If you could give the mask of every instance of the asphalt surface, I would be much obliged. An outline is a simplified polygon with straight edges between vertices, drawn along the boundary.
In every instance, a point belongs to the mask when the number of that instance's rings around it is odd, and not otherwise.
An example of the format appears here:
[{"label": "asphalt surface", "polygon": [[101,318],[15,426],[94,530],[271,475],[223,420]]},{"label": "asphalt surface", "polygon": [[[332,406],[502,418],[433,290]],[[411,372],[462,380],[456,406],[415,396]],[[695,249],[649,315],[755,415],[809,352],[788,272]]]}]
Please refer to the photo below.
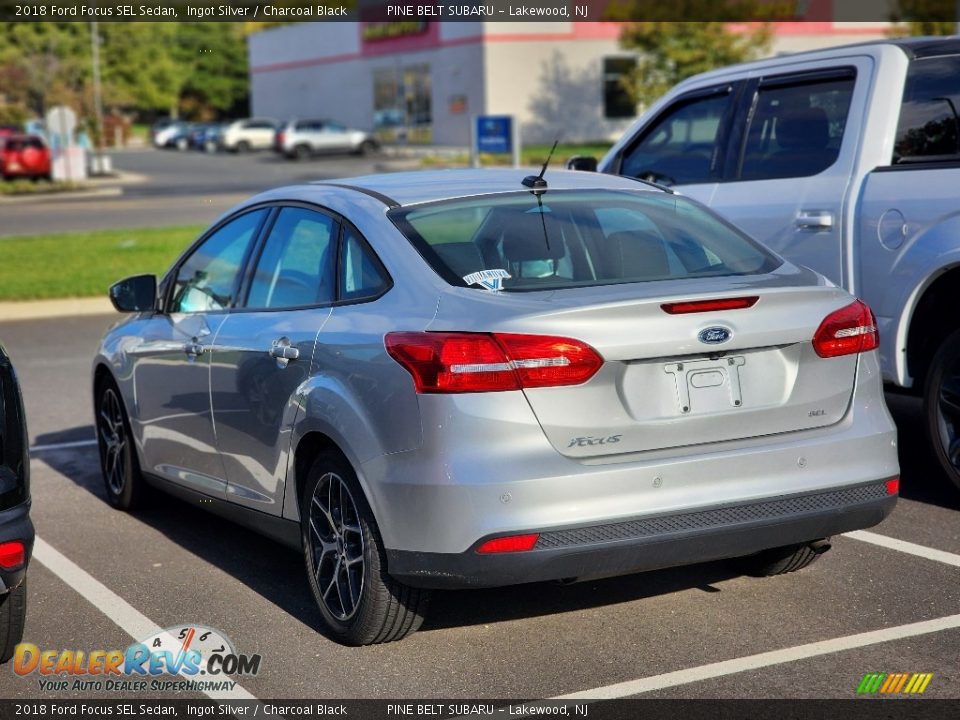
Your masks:
[{"label": "asphalt surface", "polygon": [[[131,643],[131,611],[161,628],[197,622],[223,630],[241,652],[262,654],[261,673],[240,679],[243,688],[257,698],[545,698],[599,690],[621,682],[621,693],[641,692],[639,697],[690,698],[853,698],[865,672],[934,673],[923,698],[960,698],[960,567],[949,562],[960,560],[960,498],[926,457],[915,400],[894,396],[888,398],[901,432],[902,497],[892,516],[870,532],[951,554],[934,559],[848,537],[834,538],[834,548],[807,570],[777,578],[742,577],[732,563],[713,563],[568,586],[541,584],[494,590],[437,593],[424,629],[402,642],[367,648],[343,648],[322,636],[299,555],[189,504],[161,496],[135,516],[116,511],[106,504],[95,446],[71,444],[93,439],[89,365],[100,334],[115,316],[0,323],[0,336],[21,376],[34,451],[32,465],[33,519],[46,550],[29,567],[30,598],[25,640],[45,649],[122,649]],[[36,675],[17,677],[9,665],[0,669],[0,698],[142,697],[132,693],[81,692],[60,694],[40,690]],[[776,663],[753,656],[784,649]],[[65,572],[56,551],[82,572]],[[704,677],[703,665],[720,664]],[[882,638],[862,634],[886,630]]]},{"label": "asphalt surface", "polygon": [[114,152],[111,157],[115,169],[145,177],[146,182],[122,184],[122,197],[72,199],[66,194],[41,202],[31,202],[1,207],[0,237],[13,235],[210,223],[229,208],[257,192],[288,184],[361,175],[404,167],[404,163],[378,156],[327,155],[301,161],[291,161],[270,151],[241,154],[145,150]]}]

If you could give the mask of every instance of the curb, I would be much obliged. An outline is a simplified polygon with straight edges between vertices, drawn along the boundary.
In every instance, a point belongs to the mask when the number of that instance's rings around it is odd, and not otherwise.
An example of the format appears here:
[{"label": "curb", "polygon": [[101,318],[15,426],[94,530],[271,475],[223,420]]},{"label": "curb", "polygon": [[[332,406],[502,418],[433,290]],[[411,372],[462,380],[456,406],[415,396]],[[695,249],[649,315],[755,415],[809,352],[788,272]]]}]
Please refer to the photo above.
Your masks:
[{"label": "curb", "polygon": [[123,195],[123,189],[118,187],[110,187],[97,189],[30,194],[0,197],[0,204],[31,204],[47,202],[57,202],[118,197]]},{"label": "curb", "polygon": [[14,321],[112,314],[116,313],[109,299],[105,296],[101,297],[26,301],[0,302],[0,323]]}]

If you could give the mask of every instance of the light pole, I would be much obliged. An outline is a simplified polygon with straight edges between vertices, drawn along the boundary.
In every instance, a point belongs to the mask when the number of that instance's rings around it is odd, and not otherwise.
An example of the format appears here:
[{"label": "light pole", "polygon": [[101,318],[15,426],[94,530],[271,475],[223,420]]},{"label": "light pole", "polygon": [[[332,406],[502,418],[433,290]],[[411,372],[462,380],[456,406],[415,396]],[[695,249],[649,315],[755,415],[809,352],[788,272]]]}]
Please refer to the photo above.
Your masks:
[{"label": "light pole", "polygon": [[93,86],[93,95],[96,135],[96,141],[95,145],[96,155],[95,167],[102,172],[102,159],[103,135],[104,129],[103,125],[99,49],[99,39],[96,21],[92,21],[90,25],[92,60]]}]

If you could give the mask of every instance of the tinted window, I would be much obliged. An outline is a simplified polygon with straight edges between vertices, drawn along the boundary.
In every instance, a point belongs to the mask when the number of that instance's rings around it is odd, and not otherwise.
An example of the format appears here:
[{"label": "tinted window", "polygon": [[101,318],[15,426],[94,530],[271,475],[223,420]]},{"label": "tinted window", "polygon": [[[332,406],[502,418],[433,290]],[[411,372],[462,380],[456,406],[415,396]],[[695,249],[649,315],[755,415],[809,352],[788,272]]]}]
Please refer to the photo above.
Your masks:
[{"label": "tinted window", "polygon": [[638,61],[633,57],[608,57],[603,59],[604,116],[611,119],[622,118],[631,118],[636,116],[636,104],[630,96],[623,82],[636,67]]},{"label": "tinted window", "polygon": [[345,230],[341,254],[340,275],[341,300],[356,300],[379,295],[389,284],[385,275],[370,249],[353,230]]},{"label": "tinted window", "polygon": [[243,215],[227,223],[203,241],[182,264],[177,272],[170,308],[170,312],[197,312],[221,310],[232,306],[236,299],[235,295],[241,268],[260,223],[266,214],[266,210],[257,210]]},{"label": "tinted window", "polygon": [[257,264],[246,304],[247,308],[273,308],[306,306],[332,302],[335,297],[334,277],[335,251],[335,223],[329,216],[299,208],[284,208],[280,212],[271,230]]},{"label": "tinted window", "polygon": [[894,151],[894,162],[908,162],[912,160],[955,160],[960,152],[960,117],[957,112],[960,105],[960,55],[917,60],[912,63],[908,72]]},{"label": "tinted window", "polygon": [[747,136],[740,179],[752,180],[811,176],[819,173],[833,165],[838,156],[847,119],[855,78],[851,76],[807,83],[759,88]]},{"label": "tinted window", "polygon": [[432,204],[424,207],[390,211],[390,216],[432,267],[453,285],[482,285],[481,281],[500,274],[504,290],[527,290],[722,275],[734,275],[767,272],[779,265],[780,261],[698,204],[672,194],[595,191],[551,191],[544,195],[542,209],[528,193],[498,195]]},{"label": "tinted window", "polygon": [[667,184],[684,184],[710,181],[715,176],[717,153],[717,139],[722,119],[731,102],[729,92],[693,100],[682,101],[667,110],[644,135],[640,141],[628,151],[624,158],[620,173],[633,177],[648,179]]}]

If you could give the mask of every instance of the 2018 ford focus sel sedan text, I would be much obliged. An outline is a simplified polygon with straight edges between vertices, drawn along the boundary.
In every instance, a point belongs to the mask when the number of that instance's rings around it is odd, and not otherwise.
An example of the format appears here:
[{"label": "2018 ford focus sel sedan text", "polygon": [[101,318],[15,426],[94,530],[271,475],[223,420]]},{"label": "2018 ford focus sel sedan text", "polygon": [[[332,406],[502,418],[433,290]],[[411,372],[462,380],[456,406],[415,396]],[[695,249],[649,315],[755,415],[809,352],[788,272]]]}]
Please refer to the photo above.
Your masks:
[{"label": "2018 ford focus sel sedan text", "polygon": [[505,170],[397,174],[287,187],[260,194],[228,213],[190,247],[160,281],[144,275],[117,283],[110,292],[117,309],[133,313],[106,334],[94,363],[94,399],[107,497],[118,508],[132,508],[144,500],[145,483],[162,487],[302,550],[313,595],[332,638],[362,645],[401,638],[420,626],[432,588],[476,587],[615,574],[738,556],[752,573],[774,574],[804,567],[826,548],[829,535],[877,524],[893,509],[899,487],[895,432],[881,393],[873,315],[867,307],[816,274],[783,261],[692,200],[629,179],[551,170],[540,179]]}]

